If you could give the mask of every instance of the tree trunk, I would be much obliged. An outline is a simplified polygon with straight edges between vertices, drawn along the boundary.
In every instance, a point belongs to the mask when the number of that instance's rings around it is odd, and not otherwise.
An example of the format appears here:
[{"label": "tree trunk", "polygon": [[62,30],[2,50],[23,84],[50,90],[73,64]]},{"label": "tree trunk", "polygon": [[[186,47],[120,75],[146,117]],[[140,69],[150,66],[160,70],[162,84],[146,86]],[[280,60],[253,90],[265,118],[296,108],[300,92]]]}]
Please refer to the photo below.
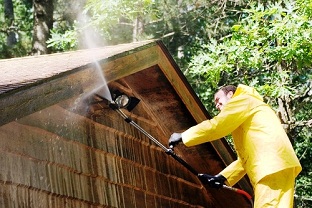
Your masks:
[{"label": "tree trunk", "polygon": [[135,19],[134,23],[133,32],[133,42],[139,41],[140,39],[141,34],[142,36],[144,26],[143,19],[141,16],[139,16]]},{"label": "tree trunk", "polygon": [[48,50],[47,45],[46,41],[49,39],[50,35],[50,30],[52,29],[53,25],[53,11],[54,9],[53,4],[53,0],[33,0],[34,10],[34,17],[33,38],[33,45],[32,54],[35,55],[45,54],[49,53],[49,48]]},{"label": "tree trunk", "polygon": [[8,26],[7,31],[7,40],[6,42],[8,47],[11,47],[15,45],[17,41],[13,26],[14,20],[14,11],[13,4],[12,0],[4,0],[4,14],[7,25]]},{"label": "tree trunk", "polygon": [[[291,125],[289,124],[293,123],[293,114],[290,105],[291,107],[291,100],[289,96],[290,95],[284,95],[278,98],[277,97],[278,105],[278,115],[280,119],[286,133],[290,133],[291,129]],[[277,67],[278,72],[283,73],[283,70],[281,64],[278,64]],[[282,85],[287,81],[283,77],[280,83]]]}]

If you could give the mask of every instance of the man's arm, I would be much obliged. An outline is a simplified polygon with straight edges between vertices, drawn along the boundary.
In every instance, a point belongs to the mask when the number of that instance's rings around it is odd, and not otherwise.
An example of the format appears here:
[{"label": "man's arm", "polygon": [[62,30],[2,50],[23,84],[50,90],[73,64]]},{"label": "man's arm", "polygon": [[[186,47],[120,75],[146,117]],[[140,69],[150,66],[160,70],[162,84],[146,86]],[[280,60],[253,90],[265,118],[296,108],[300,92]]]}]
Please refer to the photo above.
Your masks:
[{"label": "man's arm", "polygon": [[238,96],[231,99],[218,115],[211,119],[210,120],[206,120],[190,128],[182,133],[182,137],[183,143],[187,146],[192,146],[203,143],[219,139],[231,133],[243,123],[250,114],[250,100],[249,96]]},{"label": "man's arm", "polygon": [[240,159],[237,159],[237,160],[233,162],[218,174],[221,175],[225,177],[227,181],[226,182],[227,185],[232,186],[236,184],[246,173],[245,169],[243,167]]}]

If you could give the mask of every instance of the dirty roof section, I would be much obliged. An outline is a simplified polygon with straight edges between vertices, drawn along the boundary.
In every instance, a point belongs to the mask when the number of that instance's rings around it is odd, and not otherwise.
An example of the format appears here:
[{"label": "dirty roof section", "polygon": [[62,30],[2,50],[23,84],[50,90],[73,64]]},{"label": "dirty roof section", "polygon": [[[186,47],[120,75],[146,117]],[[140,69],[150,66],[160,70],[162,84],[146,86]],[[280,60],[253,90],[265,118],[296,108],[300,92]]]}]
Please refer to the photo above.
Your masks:
[{"label": "dirty roof section", "polygon": [[108,46],[104,48],[97,48],[86,50],[81,50],[73,52],[68,52],[60,54],[56,54],[16,58],[0,60],[0,71],[1,75],[0,84],[0,94],[33,83],[59,75],[70,72],[81,67],[84,67],[89,64],[101,60],[105,60],[109,58],[114,58],[116,56],[124,56],[135,52],[135,48],[142,47],[148,43],[155,44],[149,40],[148,42],[141,42],[130,44],[124,44],[117,47],[112,46]]},{"label": "dirty roof section", "polygon": [[[4,60],[0,61],[0,97],[0,134],[9,141],[15,131],[11,132],[7,129],[18,128],[33,135],[54,135],[62,140],[67,150],[73,152],[70,156],[77,155],[68,162],[78,159],[78,154],[74,151],[91,151],[89,155],[108,154],[115,162],[106,165],[113,165],[119,175],[102,176],[101,168],[92,166],[98,161],[92,159],[86,160],[84,165],[97,171],[91,174],[88,170],[75,170],[73,174],[86,171],[83,175],[99,181],[103,180],[113,186],[117,186],[116,190],[123,189],[135,191],[146,196],[136,199],[141,201],[135,203],[145,205],[147,196],[154,198],[156,202],[150,207],[174,207],[178,204],[188,207],[205,207],[205,203],[213,204],[206,207],[249,207],[245,199],[241,196],[227,190],[212,190],[201,185],[196,177],[167,155],[152,142],[126,123],[118,114],[108,107],[105,100],[94,102],[95,94],[99,94],[103,97],[109,99],[111,90],[118,90],[140,99],[140,103],[130,112],[125,113],[163,144],[167,145],[168,137],[175,131],[182,131],[208,118],[209,115],[161,41],[146,41],[142,42],[48,55]],[[193,168],[202,173],[216,174],[235,159],[235,155],[225,140],[221,139],[213,142],[187,148],[183,145],[176,146],[175,152],[188,162]],[[119,164],[131,164],[148,176],[138,179],[130,177],[133,173],[123,175],[123,167]],[[250,183],[245,179],[238,186],[251,193]],[[131,194],[115,203],[124,203],[128,200],[134,203]],[[80,198],[72,193],[66,194],[54,193],[59,194],[63,197]],[[33,147],[29,146],[29,153],[22,152],[18,155],[33,154]],[[67,123],[67,114],[79,121],[71,121]],[[78,168],[76,163],[67,170]],[[27,134],[23,132],[23,140],[27,140]],[[17,144],[19,134],[14,134]],[[72,147],[64,141],[71,141]],[[41,143],[34,140],[33,144]],[[78,127],[71,126],[77,123]],[[34,136],[29,139],[33,142]],[[49,164],[55,165],[51,160]],[[199,192],[201,196],[196,198]]]}]

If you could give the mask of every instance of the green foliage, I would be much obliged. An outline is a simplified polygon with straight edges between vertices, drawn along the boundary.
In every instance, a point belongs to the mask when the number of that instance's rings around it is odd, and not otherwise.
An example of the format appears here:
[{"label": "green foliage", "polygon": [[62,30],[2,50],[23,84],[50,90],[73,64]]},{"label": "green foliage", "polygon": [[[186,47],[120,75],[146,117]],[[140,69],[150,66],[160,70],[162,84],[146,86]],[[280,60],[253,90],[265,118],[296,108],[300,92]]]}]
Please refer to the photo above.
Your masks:
[{"label": "green foliage", "polygon": [[200,82],[197,80],[194,86],[205,84],[210,87],[214,88],[227,82],[242,83],[260,86],[267,96],[276,97],[282,96],[281,92],[291,94],[295,94],[295,90],[289,86],[293,84],[293,77],[298,76],[305,76],[307,70],[311,67],[312,50],[312,24],[307,15],[298,15],[298,8],[294,4],[288,3],[284,6],[281,4],[270,4],[266,9],[262,6],[256,6],[244,11],[246,17],[240,22],[232,27],[233,31],[230,37],[222,39],[221,41],[211,40],[209,44],[205,44],[193,59],[186,74],[191,80],[200,74]]},{"label": "green foliage", "polygon": [[47,41],[49,49],[50,48],[56,52],[68,51],[77,49],[78,45],[77,30],[73,29],[74,30],[69,30],[63,31],[57,30],[60,28],[55,28],[57,29],[52,29],[51,34],[51,38]]},{"label": "green foliage", "polygon": [[[175,2],[177,1],[170,1],[158,0],[159,4],[156,5],[158,9],[158,16],[160,20],[154,27],[158,30],[157,34],[163,34],[163,37],[160,37],[166,45],[170,52],[174,57],[176,61],[182,69],[184,71],[191,59],[202,46],[205,43],[212,38],[221,38],[229,32],[233,23],[240,18],[239,10],[246,5],[242,3],[240,4],[227,1],[194,1],[190,0],[186,1],[179,1],[180,5]],[[166,34],[171,34],[171,36],[166,36]]]},{"label": "green foliage", "polygon": [[[263,5],[251,5],[249,9],[243,10],[243,18],[232,26],[232,33],[218,40],[212,39],[207,44],[203,44],[191,61],[185,73],[197,93],[210,111],[213,112],[213,95],[217,87],[222,85],[243,83],[255,87],[274,108],[278,109],[280,114],[287,112],[287,117],[284,124],[288,126],[288,134],[293,142],[298,156],[303,166],[303,170],[298,179],[296,188],[297,200],[297,207],[311,207],[311,197],[312,189],[311,182],[312,166],[310,162],[312,156],[311,133],[312,104],[311,99],[312,91],[312,24],[311,17],[312,5],[310,0],[303,1],[288,1]],[[282,113],[281,108],[287,109]]]},{"label": "green foliage", "polygon": [[[0,53],[0,58],[8,58],[24,56],[29,54],[31,50],[32,38],[32,25],[33,21],[32,10],[32,5],[30,1],[24,0],[13,0],[14,10],[14,14],[15,18],[13,24],[9,25],[7,21],[4,19],[4,15],[0,15],[0,23],[2,26],[0,30],[0,51],[3,53]],[[12,47],[8,47],[6,40],[8,31],[13,31],[17,39],[17,43]],[[0,14],[4,14],[3,4],[0,4]]]},{"label": "green foliage", "polygon": [[[83,31],[91,29],[95,31],[105,45],[110,45],[128,42],[150,39],[162,39],[165,44],[178,63],[183,68],[188,63],[195,51],[199,48],[202,43],[207,41],[210,37],[220,37],[232,28],[231,26],[239,16],[235,11],[236,9],[243,8],[244,4],[237,4],[216,1],[213,3],[201,0],[187,0],[178,2],[175,0],[151,0],[123,1],[119,0],[115,1],[111,0],[88,0],[82,14],[78,20],[76,27],[78,35]],[[64,44],[57,44],[58,38],[52,38],[55,46]],[[223,3],[230,5],[230,7],[225,9]],[[68,30],[71,30],[73,24],[71,22]],[[66,33],[58,30],[59,35]]]},{"label": "green foliage", "polygon": [[89,23],[92,27],[96,29],[99,34],[105,39],[107,43],[112,44],[127,42],[132,42],[134,38],[141,39],[140,37],[133,37],[133,32],[136,25],[136,21],[142,22],[140,23],[143,24],[147,21],[152,21],[154,14],[152,10],[153,1],[149,0],[123,1],[124,0],[88,0],[85,7],[84,14],[91,18],[90,19]]},{"label": "green foliage", "polygon": [[[303,169],[300,175],[300,176],[296,182],[296,193],[295,197],[297,206],[295,207],[305,208],[312,207],[312,198],[311,200],[312,192],[312,164],[311,166],[312,150],[311,144],[312,142],[312,136],[311,127],[305,126],[302,128],[297,128],[296,131],[297,131],[295,147],[297,153],[300,157],[300,161],[303,167]],[[307,111],[311,111],[311,105],[309,105],[309,109],[305,109],[305,111],[303,111],[301,115],[305,115]]]},{"label": "green foliage", "polygon": [[[152,10],[153,1],[149,0],[128,1],[114,0],[87,0],[84,7],[80,9],[84,12],[76,15],[76,21],[72,22],[66,22],[66,24],[59,22],[52,32],[52,37],[48,42],[53,51],[64,51],[78,48],[91,47],[90,45],[95,45],[99,46],[104,45],[111,45],[129,42],[132,42],[134,39],[139,40],[147,39],[146,34],[138,32],[135,38],[134,35],[134,31],[137,22],[143,24],[147,21],[153,21],[154,12]],[[70,8],[73,6],[67,4],[61,0],[58,1],[63,4],[63,8]],[[92,41],[95,43],[87,43]]]},{"label": "green foliage", "polygon": [[78,19],[80,14],[83,9],[85,1],[83,0],[70,1],[64,0],[54,0],[55,2],[53,18],[54,20],[53,28],[50,32],[51,36],[47,42],[47,46],[51,51],[52,53],[59,52],[74,50],[78,49],[79,41],[79,36],[80,32],[79,23]]}]

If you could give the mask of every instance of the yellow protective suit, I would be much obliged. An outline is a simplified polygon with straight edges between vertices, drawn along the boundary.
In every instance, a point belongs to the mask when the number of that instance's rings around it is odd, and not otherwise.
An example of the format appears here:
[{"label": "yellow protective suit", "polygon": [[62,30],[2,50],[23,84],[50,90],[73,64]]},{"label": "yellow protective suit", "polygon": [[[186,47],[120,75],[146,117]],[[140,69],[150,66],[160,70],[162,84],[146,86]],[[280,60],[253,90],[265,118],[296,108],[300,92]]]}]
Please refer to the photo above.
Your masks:
[{"label": "yellow protective suit", "polygon": [[234,145],[237,153],[237,160],[233,162],[220,173],[227,179],[228,184],[232,186],[236,183],[247,173],[253,187],[263,178],[270,175],[290,168],[294,168],[294,178],[298,175],[301,170],[301,166],[290,142],[278,118],[270,107],[264,103],[262,98],[255,89],[244,85],[239,85],[236,90],[233,96],[223,108],[217,116],[210,120],[206,120],[190,128],[181,134],[183,142],[186,146],[191,146],[211,141],[216,140],[232,133]]}]

